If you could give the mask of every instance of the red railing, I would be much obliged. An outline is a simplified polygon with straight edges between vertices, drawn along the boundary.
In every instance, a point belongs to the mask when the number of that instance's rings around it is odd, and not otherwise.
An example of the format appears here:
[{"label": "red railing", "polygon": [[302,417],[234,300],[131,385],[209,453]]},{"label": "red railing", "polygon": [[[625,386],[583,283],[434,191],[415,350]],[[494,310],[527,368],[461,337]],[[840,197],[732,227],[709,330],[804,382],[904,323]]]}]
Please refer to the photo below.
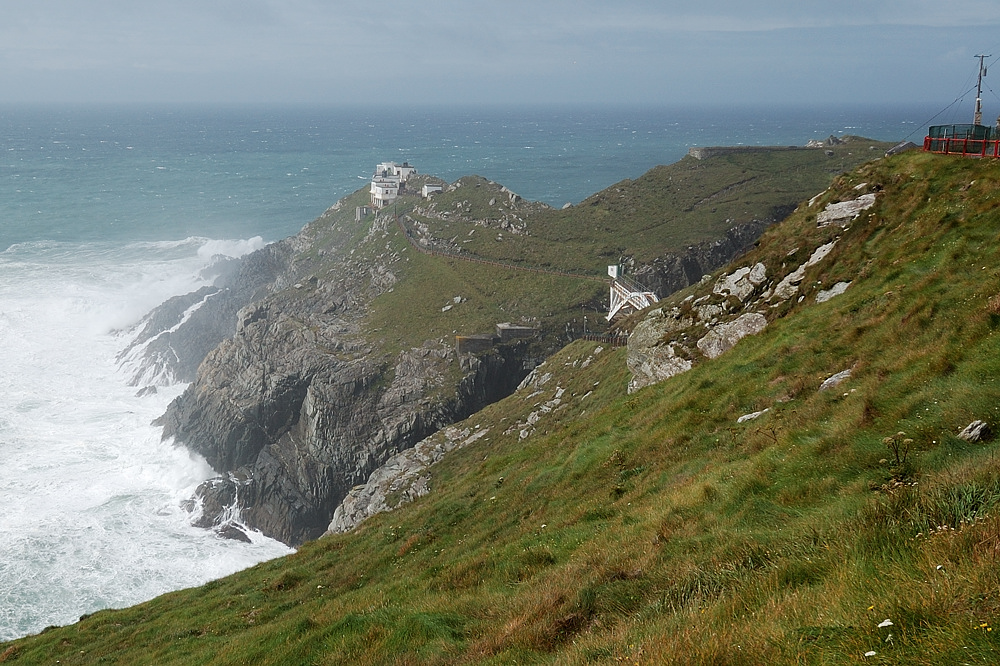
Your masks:
[{"label": "red railing", "polygon": [[989,140],[966,138],[941,138],[926,136],[924,142],[924,151],[940,154],[949,154],[973,157],[989,157],[1000,158],[1000,140]]}]

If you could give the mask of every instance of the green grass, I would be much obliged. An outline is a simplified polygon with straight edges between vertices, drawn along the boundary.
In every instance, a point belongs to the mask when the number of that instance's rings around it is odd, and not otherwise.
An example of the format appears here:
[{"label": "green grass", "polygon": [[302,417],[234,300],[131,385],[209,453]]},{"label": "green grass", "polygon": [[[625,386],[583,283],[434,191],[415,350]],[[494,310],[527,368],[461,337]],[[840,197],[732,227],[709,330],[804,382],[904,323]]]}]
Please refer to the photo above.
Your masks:
[{"label": "green grass", "polygon": [[[557,353],[537,372],[553,376],[477,413],[462,425],[490,429],[485,437],[434,466],[431,495],[365,522],[355,532],[306,544],[299,552],[196,589],[176,592],[129,609],[101,611],[78,623],[0,646],[0,659],[10,663],[319,664],[698,663],[903,664],[996,663],[1000,606],[1000,472],[995,443],[964,443],[954,435],[974,418],[1000,423],[1000,340],[995,296],[1000,293],[1000,164],[911,153],[870,164],[836,181],[825,199],[847,198],[862,181],[882,187],[877,205],[843,232],[831,258],[806,273],[803,302],[776,309],[769,327],[730,352],[667,381],[626,396],[625,352],[577,341]],[[815,229],[815,210],[803,206],[785,223],[772,228],[740,265],[763,261],[774,276],[790,250],[824,242],[832,231]],[[840,279],[854,280],[847,292],[824,304],[814,305],[810,295]],[[885,439],[902,431],[914,442],[901,465]],[[854,375],[836,390],[818,392],[820,381],[850,366]],[[437,262],[431,279],[458,286],[449,262]],[[560,404],[529,427],[528,417],[556,395],[562,389]],[[769,413],[739,425],[738,415],[768,407]],[[393,308],[417,295],[399,288]],[[472,305],[477,282],[461,283]]]},{"label": "green grass", "polygon": [[[522,202],[509,211],[498,186],[477,178],[462,179],[462,187],[436,195],[432,200],[437,215],[413,215],[428,225],[438,239],[455,239],[453,246],[475,255],[506,262],[603,275],[607,266],[630,257],[641,264],[724,234],[731,227],[754,220],[781,220],[800,202],[824,190],[833,178],[882,153],[889,145],[859,139],[830,148],[835,155],[829,156],[822,150],[766,151],[715,156],[701,161],[689,156],[674,164],[656,167],[635,180],[622,181],[565,210],[541,209]],[[523,219],[523,231],[514,233],[500,225],[504,216]],[[448,211],[447,220],[439,214]]]}]

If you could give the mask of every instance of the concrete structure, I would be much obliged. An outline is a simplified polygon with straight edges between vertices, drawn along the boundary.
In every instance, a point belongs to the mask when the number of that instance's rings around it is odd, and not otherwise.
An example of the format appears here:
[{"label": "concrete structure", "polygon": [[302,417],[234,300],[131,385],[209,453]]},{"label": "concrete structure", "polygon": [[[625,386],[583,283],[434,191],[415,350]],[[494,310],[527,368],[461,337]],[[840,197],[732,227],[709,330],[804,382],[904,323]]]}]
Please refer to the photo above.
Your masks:
[{"label": "concrete structure", "polygon": [[426,199],[432,194],[434,193],[443,191],[443,185],[437,184],[424,184],[421,190],[421,196]]},{"label": "concrete structure", "polygon": [[535,337],[539,331],[534,327],[517,325],[506,322],[496,324],[496,333],[502,343],[514,339],[522,339]]},{"label": "concrete structure", "polygon": [[809,147],[793,146],[721,146],[719,147],[693,147],[689,148],[688,155],[696,159],[702,160],[721,155],[764,152],[775,152],[805,150],[811,149]]},{"label": "concrete structure", "polygon": [[455,335],[456,347],[457,354],[476,353],[487,351],[498,341],[493,335],[487,334],[478,334],[474,335]]},{"label": "concrete structure", "polygon": [[455,335],[457,354],[485,352],[491,349],[494,345],[515,340],[532,338],[538,335],[538,329],[534,327],[517,325],[506,322],[497,324],[495,334]]}]

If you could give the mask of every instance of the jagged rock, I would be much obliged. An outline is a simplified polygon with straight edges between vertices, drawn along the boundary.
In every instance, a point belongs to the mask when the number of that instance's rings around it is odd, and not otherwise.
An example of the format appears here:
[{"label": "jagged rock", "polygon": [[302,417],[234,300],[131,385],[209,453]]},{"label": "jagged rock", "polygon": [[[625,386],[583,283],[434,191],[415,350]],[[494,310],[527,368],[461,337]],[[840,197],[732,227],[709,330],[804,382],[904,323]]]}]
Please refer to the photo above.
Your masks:
[{"label": "jagged rock", "polygon": [[221,476],[198,487],[203,526],[215,528],[223,515],[238,514],[238,523],[295,546],[326,531],[334,511],[351,487],[368,478],[385,460],[482,407],[512,392],[528,372],[532,340],[501,343],[479,356],[459,355],[440,340],[387,356],[362,326],[370,301],[395,285],[395,262],[406,260],[385,247],[384,235],[391,218],[376,216],[363,243],[358,244],[354,219],[339,227],[322,218],[292,237],[246,257],[233,284],[180,301],[154,316],[165,331],[150,323],[143,339],[170,339],[173,348],[182,339],[214,341],[188,387],[158,420],[165,436],[203,456]]},{"label": "jagged rock", "polygon": [[842,281],[837,283],[828,290],[822,290],[818,292],[815,299],[816,303],[823,303],[835,297],[844,293],[851,284],[851,282],[844,282]]},{"label": "jagged rock", "polygon": [[858,217],[864,211],[874,205],[877,196],[873,193],[869,193],[861,196],[854,200],[829,204],[817,217],[817,227],[825,227],[834,224],[844,227]]},{"label": "jagged rock", "polygon": [[972,443],[988,440],[992,435],[990,426],[985,421],[977,420],[971,423],[962,430],[957,436],[960,439]]},{"label": "jagged rock", "polygon": [[393,456],[371,474],[365,484],[353,487],[335,510],[326,534],[344,533],[352,530],[366,519],[378,513],[388,511],[428,493],[430,476],[427,471],[429,467],[443,458],[445,454],[473,443],[487,434],[489,429],[476,430],[470,434],[470,430],[449,427],[423,440],[411,448]]},{"label": "jagged rock", "polygon": [[777,300],[782,301],[787,300],[796,294],[798,290],[799,284],[804,278],[806,269],[817,264],[827,256],[836,244],[838,240],[834,240],[819,247],[815,250],[808,260],[783,278],[775,288],[770,300]]},{"label": "jagged rock", "polygon": [[697,343],[698,349],[707,357],[711,359],[716,358],[736,345],[739,340],[749,335],[757,334],[767,326],[767,319],[759,313],[745,313],[733,321],[715,326],[702,338]]},{"label": "jagged rock", "polygon": [[698,284],[705,275],[725,265],[752,246],[771,223],[783,218],[793,210],[794,206],[786,208],[776,209],[772,217],[765,220],[755,220],[734,226],[727,231],[724,237],[716,241],[706,242],[691,246],[684,253],[666,254],[647,265],[636,266],[632,271],[635,279],[653,291],[661,298],[691,285]]},{"label": "jagged rock", "polygon": [[247,543],[251,543],[252,541],[243,529],[236,525],[228,524],[215,529],[215,533],[224,538],[243,542]]},{"label": "jagged rock", "polygon": [[851,368],[837,373],[828,378],[820,385],[819,390],[822,391],[828,390],[836,387],[851,377]]},{"label": "jagged rock", "polygon": [[766,278],[766,268],[763,263],[758,263],[751,267],[742,267],[730,274],[722,276],[713,288],[713,293],[723,295],[731,295],[744,302]]},{"label": "jagged rock", "polygon": [[261,297],[269,284],[274,283],[282,271],[287,270],[292,255],[294,243],[288,240],[269,245],[238,260],[225,260],[225,270],[219,270],[214,286],[208,286],[191,293],[171,298],[146,315],[135,328],[131,342],[118,354],[117,362],[130,374],[129,385],[166,385],[177,382],[190,382],[194,380],[198,366],[207,354],[235,331],[236,313],[256,298]]}]

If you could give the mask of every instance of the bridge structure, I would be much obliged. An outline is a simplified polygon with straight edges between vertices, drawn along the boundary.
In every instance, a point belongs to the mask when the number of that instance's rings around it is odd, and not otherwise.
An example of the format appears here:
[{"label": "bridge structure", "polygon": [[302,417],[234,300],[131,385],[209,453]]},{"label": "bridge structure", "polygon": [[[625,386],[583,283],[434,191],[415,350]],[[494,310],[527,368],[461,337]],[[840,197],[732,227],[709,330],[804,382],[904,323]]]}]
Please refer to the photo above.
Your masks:
[{"label": "bridge structure", "polygon": [[655,293],[651,291],[636,281],[625,277],[620,266],[608,266],[608,274],[611,278],[609,313],[606,318],[610,323],[619,313],[641,310],[659,301]]}]

